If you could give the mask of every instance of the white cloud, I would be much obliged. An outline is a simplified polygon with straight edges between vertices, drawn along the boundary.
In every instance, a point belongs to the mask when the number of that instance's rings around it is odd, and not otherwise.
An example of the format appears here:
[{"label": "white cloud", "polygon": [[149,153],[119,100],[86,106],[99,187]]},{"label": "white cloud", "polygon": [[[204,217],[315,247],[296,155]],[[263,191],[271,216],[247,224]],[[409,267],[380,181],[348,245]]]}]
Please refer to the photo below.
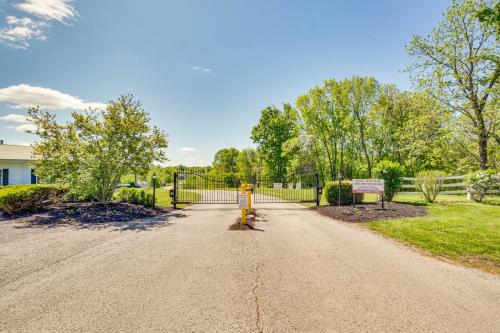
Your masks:
[{"label": "white cloud", "polygon": [[104,109],[107,104],[99,103],[90,103],[82,101],[80,98],[63,93],[53,89],[33,86],[26,84],[21,84],[0,89],[0,101],[7,103],[15,107],[25,107],[40,106],[41,108],[56,109],[73,109],[82,110],[90,108],[95,109]]},{"label": "white cloud", "polygon": [[210,68],[201,66],[197,66],[193,65],[192,67],[191,65],[191,69],[195,70],[196,71],[201,71],[209,73],[213,72],[214,71]]},{"label": "white cloud", "polygon": [[30,46],[29,41],[33,39],[43,40],[47,39],[42,29],[48,25],[46,22],[33,20],[27,17],[23,17],[19,18],[14,16],[6,16],[7,27],[0,29],[0,42],[15,48],[26,49]]},{"label": "white cloud", "polygon": [[195,151],[195,148],[189,147],[183,147],[177,150],[180,152],[186,154],[186,153],[190,153]]},{"label": "white cloud", "polygon": [[55,20],[63,23],[78,16],[78,14],[74,7],[70,3],[73,1],[69,0],[26,0],[14,6],[20,10],[48,21]]},{"label": "white cloud", "polygon": [[7,126],[8,129],[12,129],[18,132],[25,132],[32,131],[36,131],[37,127],[33,124],[29,123],[24,123],[26,124],[23,124],[15,126]]},{"label": "white cloud", "polygon": [[4,116],[0,116],[0,120],[3,121],[11,122],[24,123],[30,123],[30,118],[29,118],[26,116],[18,114],[8,114]]},{"label": "white cloud", "polygon": [[36,17],[35,19],[27,17],[6,16],[6,26],[0,29],[0,42],[11,47],[21,49],[27,49],[30,45],[30,41],[34,39],[39,40],[46,40],[45,29],[50,27],[50,21],[55,21],[66,24],[69,21],[78,17],[78,13],[75,8],[71,5],[72,0],[25,0],[13,6],[17,9]]}]

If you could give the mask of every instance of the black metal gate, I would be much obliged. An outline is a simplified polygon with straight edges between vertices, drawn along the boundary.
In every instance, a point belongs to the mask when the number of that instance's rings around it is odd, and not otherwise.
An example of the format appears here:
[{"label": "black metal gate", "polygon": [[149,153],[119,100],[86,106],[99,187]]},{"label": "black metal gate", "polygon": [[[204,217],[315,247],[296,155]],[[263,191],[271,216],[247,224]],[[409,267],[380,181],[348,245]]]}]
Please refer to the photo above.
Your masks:
[{"label": "black metal gate", "polygon": [[298,172],[300,173],[290,174],[285,176],[280,179],[261,177],[257,177],[257,179],[253,185],[254,189],[254,203],[302,203],[309,202],[319,204],[321,189],[319,188],[318,175],[316,172]]},{"label": "black metal gate", "polygon": [[187,171],[181,169],[178,173],[174,173],[174,187],[171,194],[174,207],[179,204],[191,204],[195,203],[206,204],[238,204],[238,193],[241,182],[237,179],[213,176],[206,173]]},{"label": "black metal gate", "polygon": [[[238,202],[241,181],[233,178],[220,177],[198,172],[186,171],[181,169],[178,173],[174,173],[174,186],[171,191],[171,195],[174,208],[179,204],[192,204],[196,203],[205,204],[237,204]],[[315,203],[319,206],[321,193],[321,188],[319,187],[318,174],[315,172],[298,172],[300,173],[290,174],[279,179],[274,178],[258,177],[253,183],[253,202],[258,203]]]}]

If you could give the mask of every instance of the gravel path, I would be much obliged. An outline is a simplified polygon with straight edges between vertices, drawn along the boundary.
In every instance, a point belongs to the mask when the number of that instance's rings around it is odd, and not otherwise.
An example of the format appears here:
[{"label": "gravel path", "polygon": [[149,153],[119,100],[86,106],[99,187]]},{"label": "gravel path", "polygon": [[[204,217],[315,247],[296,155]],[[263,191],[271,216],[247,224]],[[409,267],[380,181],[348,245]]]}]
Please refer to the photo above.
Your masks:
[{"label": "gravel path", "polygon": [[500,277],[450,264],[427,257],[356,226],[336,222],[297,205],[258,205],[261,220],[256,226],[264,231],[228,231],[228,227],[238,217],[238,210],[232,206],[196,205],[177,213],[168,220],[147,224],[148,228],[117,228],[113,225],[93,226],[82,228],[68,226],[23,228],[18,224],[0,222],[0,331],[47,331],[51,332],[136,331],[310,331],[467,331],[500,332]]}]

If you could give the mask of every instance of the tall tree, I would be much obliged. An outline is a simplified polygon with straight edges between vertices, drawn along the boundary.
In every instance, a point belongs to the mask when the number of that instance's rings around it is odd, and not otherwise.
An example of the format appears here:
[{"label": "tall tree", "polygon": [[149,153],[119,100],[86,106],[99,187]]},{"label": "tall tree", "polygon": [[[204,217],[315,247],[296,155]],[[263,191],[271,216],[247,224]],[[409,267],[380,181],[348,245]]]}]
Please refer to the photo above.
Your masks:
[{"label": "tall tree", "polygon": [[258,169],[259,162],[257,157],[257,153],[254,149],[248,148],[242,150],[239,154],[237,160],[238,171],[240,180],[247,183],[250,183],[255,181]]},{"label": "tall tree", "polygon": [[239,151],[235,148],[222,148],[215,154],[213,163],[212,163],[214,171],[218,173],[235,174],[238,172],[238,159]]},{"label": "tall tree", "polygon": [[273,106],[267,107],[262,111],[258,124],[252,130],[251,137],[254,143],[258,144],[258,149],[268,169],[272,176],[281,180],[286,173],[287,157],[283,153],[283,145],[285,142],[298,134],[298,127],[297,123],[298,117],[296,111],[292,109],[291,104],[284,104],[282,111]]},{"label": "tall tree", "polygon": [[374,129],[370,134],[378,160],[387,159],[399,162],[404,168],[406,174],[413,176],[416,172],[426,169],[433,169],[448,170],[449,166],[456,167],[454,158],[449,155],[449,142],[451,132],[449,126],[450,115],[444,109],[441,104],[427,94],[418,92],[401,92],[393,86],[383,86],[378,100],[370,115],[370,119]]},{"label": "tall tree", "polygon": [[451,6],[447,9],[444,20],[437,25],[429,37],[414,36],[407,48],[408,53],[415,61],[410,67],[416,74],[414,79],[420,87],[428,90],[432,96],[445,105],[452,114],[460,114],[464,119],[466,124],[475,134],[477,138],[477,146],[478,166],[482,169],[488,168],[488,147],[494,128],[495,119],[500,116],[498,107],[488,107],[492,100],[500,75],[500,57],[498,44],[496,37],[495,24],[481,24],[477,18],[477,13],[487,7],[494,8],[491,0],[454,0]]},{"label": "tall tree", "polygon": [[328,166],[329,179],[335,179],[343,164],[343,155],[345,147],[344,142],[346,137],[350,136],[351,126],[352,122],[349,115],[349,110],[347,106],[347,92],[342,84],[334,80],[328,80],[320,87],[316,87],[312,89],[306,94],[297,98],[296,105],[303,119],[302,128],[319,147],[324,152]]},{"label": "tall tree", "polygon": [[161,149],[168,147],[166,136],[159,128],[149,126],[150,119],[139,101],[135,101],[132,95],[126,95],[108,104],[106,109],[101,111],[89,110],[83,113],[72,112],[73,121],[65,124],[57,124],[55,115],[42,111],[38,108],[30,108],[28,112],[37,128],[36,133],[42,140],[34,146],[34,153],[38,158],[36,165],[37,175],[48,182],[67,185],[74,194],[83,198],[93,199],[105,203],[111,200],[114,191],[122,176],[129,174],[145,174],[155,160],[159,162],[166,160],[165,152]]},{"label": "tall tree", "polygon": [[477,14],[479,21],[487,25],[493,25],[496,30],[497,39],[500,38],[500,2],[498,2],[493,6],[495,7],[485,7],[480,10]]},{"label": "tall tree", "polygon": [[370,77],[355,77],[350,80],[346,81],[349,100],[349,107],[358,126],[360,144],[366,163],[367,163],[368,175],[371,179],[372,173],[373,161],[373,157],[369,150],[369,136],[370,126],[369,115],[371,111],[378,99],[380,86],[374,78]]}]

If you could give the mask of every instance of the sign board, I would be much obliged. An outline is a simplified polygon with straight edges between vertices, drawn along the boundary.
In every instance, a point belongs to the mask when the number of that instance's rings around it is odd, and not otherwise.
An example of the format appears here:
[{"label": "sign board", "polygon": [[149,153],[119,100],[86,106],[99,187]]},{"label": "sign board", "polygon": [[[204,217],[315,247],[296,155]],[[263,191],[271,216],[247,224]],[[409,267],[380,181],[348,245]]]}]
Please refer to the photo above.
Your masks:
[{"label": "sign board", "polygon": [[282,189],[283,187],[283,183],[273,183],[273,188],[276,189]]},{"label": "sign board", "polygon": [[248,209],[248,194],[239,194],[239,199],[238,204],[239,202],[239,208],[242,209]]},{"label": "sign board", "polygon": [[297,183],[296,184],[296,190],[301,190],[301,183],[299,182]]},{"label": "sign board", "polygon": [[288,186],[287,188],[289,189],[293,189],[294,187],[294,183],[288,183],[287,187]]},{"label": "sign board", "polygon": [[352,192],[355,193],[374,193],[383,194],[384,192],[384,180],[382,179],[353,179],[352,182]]}]

